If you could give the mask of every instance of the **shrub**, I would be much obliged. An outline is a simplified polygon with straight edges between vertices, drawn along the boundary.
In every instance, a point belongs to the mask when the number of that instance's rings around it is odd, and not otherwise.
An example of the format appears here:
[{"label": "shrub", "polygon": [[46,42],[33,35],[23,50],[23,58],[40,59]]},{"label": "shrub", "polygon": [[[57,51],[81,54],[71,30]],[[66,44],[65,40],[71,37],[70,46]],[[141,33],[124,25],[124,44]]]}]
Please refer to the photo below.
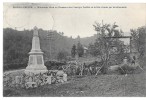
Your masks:
[{"label": "shrub", "polygon": [[126,64],[122,65],[122,66],[118,68],[119,73],[122,74],[132,74],[133,73],[135,69],[128,65],[129,64]]},{"label": "shrub", "polygon": [[66,61],[67,60],[68,52],[64,51],[60,51],[57,55],[57,59],[60,61]]},{"label": "shrub", "polygon": [[3,67],[3,71],[10,70],[18,69],[22,69],[27,67],[27,63],[15,63],[13,64],[4,64]]},{"label": "shrub", "polygon": [[48,70],[58,70],[62,68],[60,67],[66,64],[66,62],[53,61],[46,61],[45,63],[45,67],[46,66]]}]

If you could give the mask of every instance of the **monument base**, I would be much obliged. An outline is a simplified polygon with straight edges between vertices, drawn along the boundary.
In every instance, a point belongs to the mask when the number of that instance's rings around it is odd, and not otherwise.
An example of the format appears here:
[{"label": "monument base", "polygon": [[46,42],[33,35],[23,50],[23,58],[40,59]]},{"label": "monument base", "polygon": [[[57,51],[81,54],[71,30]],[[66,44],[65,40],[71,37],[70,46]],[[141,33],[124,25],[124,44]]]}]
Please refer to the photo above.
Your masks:
[{"label": "monument base", "polygon": [[39,74],[41,73],[42,74],[48,72],[47,68],[45,67],[47,66],[41,65],[30,65],[32,66],[27,66],[25,71],[24,71],[26,75],[36,74],[34,75]]}]

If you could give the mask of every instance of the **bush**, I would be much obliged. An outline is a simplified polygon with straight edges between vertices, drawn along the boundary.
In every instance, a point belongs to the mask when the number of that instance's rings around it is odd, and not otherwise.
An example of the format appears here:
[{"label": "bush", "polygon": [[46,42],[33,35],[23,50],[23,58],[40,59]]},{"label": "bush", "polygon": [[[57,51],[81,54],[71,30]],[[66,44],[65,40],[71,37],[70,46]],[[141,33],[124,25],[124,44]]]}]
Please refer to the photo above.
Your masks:
[{"label": "bush", "polygon": [[22,69],[26,68],[27,67],[27,63],[16,63],[14,64],[4,64],[3,69],[3,71],[9,70]]},{"label": "bush", "polygon": [[[47,61],[45,62],[45,66],[46,66],[48,70],[53,70],[54,69],[58,70],[62,67],[61,66],[66,64],[66,62],[52,61]],[[13,64],[4,64],[3,71],[13,70],[18,69],[23,69],[27,67],[27,63],[17,63]]]},{"label": "bush", "polygon": [[57,59],[60,61],[66,61],[67,60],[68,52],[64,51],[60,51],[57,55]]},{"label": "bush", "polygon": [[45,62],[45,66],[46,66],[48,70],[61,70],[61,66],[65,65],[67,63],[65,62],[53,61],[47,61]]},{"label": "bush", "polygon": [[122,74],[133,74],[133,73],[135,69],[126,64],[124,65],[122,65],[122,66],[118,68],[119,73]]}]

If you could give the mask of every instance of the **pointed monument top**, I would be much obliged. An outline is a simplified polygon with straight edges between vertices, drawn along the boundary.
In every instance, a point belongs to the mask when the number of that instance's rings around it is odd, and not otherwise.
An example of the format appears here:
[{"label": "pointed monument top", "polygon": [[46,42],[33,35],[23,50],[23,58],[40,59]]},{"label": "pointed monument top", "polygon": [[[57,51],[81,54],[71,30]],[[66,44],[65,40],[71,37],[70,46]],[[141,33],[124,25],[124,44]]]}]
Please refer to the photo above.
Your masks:
[{"label": "pointed monument top", "polygon": [[38,30],[39,29],[35,26],[34,25],[34,30]]},{"label": "pointed monument top", "polygon": [[35,25],[34,29],[33,36],[38,36],[38,29]]}]

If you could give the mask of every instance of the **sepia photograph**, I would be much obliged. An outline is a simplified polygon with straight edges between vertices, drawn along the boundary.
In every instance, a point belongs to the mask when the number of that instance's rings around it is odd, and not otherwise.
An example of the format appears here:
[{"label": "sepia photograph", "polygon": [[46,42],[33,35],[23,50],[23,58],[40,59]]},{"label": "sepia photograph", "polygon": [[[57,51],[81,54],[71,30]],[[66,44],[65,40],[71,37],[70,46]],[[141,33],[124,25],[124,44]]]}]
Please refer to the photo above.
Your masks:
[{"label": "sepia photograph", "polygon": [[46,3],[36,3],[4,2],[3,5],[3,72],[3,97],[146,97],[146,3]]}]

